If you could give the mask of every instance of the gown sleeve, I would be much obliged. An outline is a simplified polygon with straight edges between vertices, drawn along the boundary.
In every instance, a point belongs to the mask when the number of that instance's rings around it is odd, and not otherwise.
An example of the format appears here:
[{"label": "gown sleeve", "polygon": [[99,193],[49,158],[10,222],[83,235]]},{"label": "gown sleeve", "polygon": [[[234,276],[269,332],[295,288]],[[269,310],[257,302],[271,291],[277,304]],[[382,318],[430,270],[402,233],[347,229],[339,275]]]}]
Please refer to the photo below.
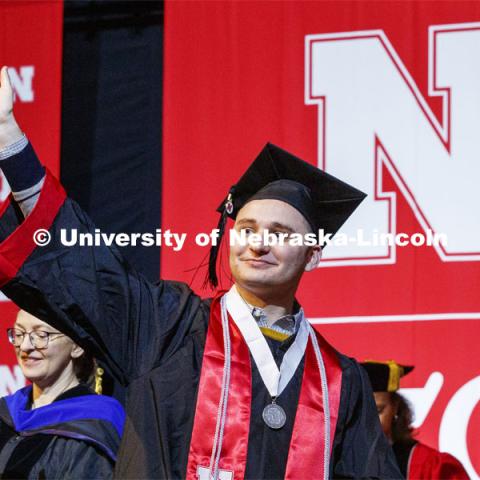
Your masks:
[{"label": "gown sleeve", "polygon": [[334,441],[332,462],[333,478],[340,479],[399,479],[403,478],[398,467],[392,450],[381,428],[369,379],[355,360],[339,355],[343,373],[339,415]]},{"label": "gown sleeve", "polygon": [[[206,316],[198,314],[206,305],[183,283],[164,281],[153,284],[131,268],[116,248],[104,246],[68,246],[61,242],[62,233],[68,241],[74,231],[78,236],[85,233],[95,234],[96,229],[88,217],[75,202],[68,198],[59,182],[47,171],[39,199],[30,214],[24,219],[12,198],[4,203],[0,210],[0,285],[3,292],[21,308],[61,330],[82,346],[90,349],[95,356],[106,363],[119,381],[124,385],[155,367],[166,356],[171,355],[182,343],[183,338],[194,328],[194,319]],[[32,163],[37,160],[33,149],[27,148],[16,156],[30,155]],[[48,245],[38,246],[33,239],[46,237],[45,230],[50,238]],[[39,230],[44,231],[43,236],[34,237]],[[29,159],[21,158],[27,165]]]}]

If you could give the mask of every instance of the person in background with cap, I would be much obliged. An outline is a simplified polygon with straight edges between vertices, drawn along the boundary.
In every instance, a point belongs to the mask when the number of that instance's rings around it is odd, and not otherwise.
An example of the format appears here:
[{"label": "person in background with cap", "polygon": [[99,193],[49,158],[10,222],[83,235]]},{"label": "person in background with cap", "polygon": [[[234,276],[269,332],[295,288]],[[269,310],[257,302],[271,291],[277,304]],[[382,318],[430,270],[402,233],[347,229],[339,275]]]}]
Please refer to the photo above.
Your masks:
[{"label": "person in background with cap", "polygon": [[419,442],[413,438],[414,430],[412,426],[413,418],[412,410],[407,400],[398,392],[401,378],[412,371],[414,367],[401,365],[392,360],[384,362],[366,361],[361,364],[366,371],[371,382],[378,413],[383,430],[392,445],[398,464],[402,473],[407,480],[468,480],[469,478],[461,463],[454,457],[447,453],[442,453],[426,445]]},{"label": "person in background with cap", "polygon": [[[315,268],[321,257],[321,246],[294,245],[288,239],[289,235],[315,233],[320,228],[334,234],[363,199],[365,194],[268,143],[222,204],[219,229],[224,232],[228,216],[235,220],[235,231],[249,236],[267,231],[288,238],[284,245],[269,246],[266,242],[238,244],[230,249],[230,265],[235,284],[228,292],[220,292],[213,299],[203,300],[183,283],[162,280],[153,285],[132,269],[115,248],[67,246],[60,243],[60,229],[76,229],[79,233],[95,231],[91,221],[74,202],[67,198],[57,180],[40,165],[32,147],[22,134],[12,114],[11,88],[5,67],[0,77],[0,165],[13,191],[13,201],[5,206],[0,221],[0,272],[3,292],[26,310],[47,321],[93,351],[126,387],[127,422],[116,468],[117,478],[237,479],[401,478],[394,457],[380,426],[367,377],[356,362],[338,353],[311,327],[294,296],[303,273]],[[52,241],[41,248],[35,245],[31,236],[39,229],[47,229]],[[218,248],[210,252],[209,281],[217,286],[216,267]],[[17,205],[26,218],[18,220]]]}]

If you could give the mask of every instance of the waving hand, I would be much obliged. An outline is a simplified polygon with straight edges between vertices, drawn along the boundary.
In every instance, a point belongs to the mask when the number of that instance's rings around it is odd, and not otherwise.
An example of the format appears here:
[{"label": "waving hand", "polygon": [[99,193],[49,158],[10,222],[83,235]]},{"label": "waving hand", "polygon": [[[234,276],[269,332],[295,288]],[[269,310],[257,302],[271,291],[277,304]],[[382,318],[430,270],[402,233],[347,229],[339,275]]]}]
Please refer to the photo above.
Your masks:
[{"label": "waving hand", "polygon": [[8,67],[2,66],[0,73],[0,149],[1,149],[17,141],[22,137],[22,133],[13,115],[13,90],[8,73]]}]

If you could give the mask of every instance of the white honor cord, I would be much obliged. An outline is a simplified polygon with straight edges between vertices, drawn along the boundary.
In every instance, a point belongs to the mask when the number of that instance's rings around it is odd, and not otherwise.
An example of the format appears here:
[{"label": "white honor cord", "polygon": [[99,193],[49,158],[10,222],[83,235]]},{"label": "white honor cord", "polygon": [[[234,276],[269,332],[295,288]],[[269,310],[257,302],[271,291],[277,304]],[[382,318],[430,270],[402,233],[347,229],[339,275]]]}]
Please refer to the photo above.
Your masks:
[{"label": "white honor cord", "polygon": [[312,326],[309,323],[309,332],[315,352],[316,358],[320,373],[323,403],[325,415],[324,414],[325,423],[324,427],[325,437],[324,460],[324,479],[329,480],[330,450],[330,413],[329,404],[328,387],[326,371],[321,352],[316,335]]},{"label": "white honor cord", "polygon": [[217,415],[217,422],[209,469],[210,473],[211,480],[218,480],[219,468],[219,464],[223,441],[224,428],[226,421],[227,408],[230,378],[231,350],[230,334],[229,329],[225,295],[221,299],[221,312],[224,347],[224,365],[222,381],[222,386],[219,405]]},{"label": "white honor cord", "polygon": [[[231,356],[231,347],[227,308],[227,294],[221,298],[221,313],[225,355],[221,394],[217,416],[217,420],[215,436],[210,465],[210,478],[213,480],[218,480],[219,470],[219,464],[222,447],[224,427],[226,422],[227,405],[230,380]],[[307,325],[307,341],[309,335],[313,345],[320,374],[325,422],[324,428],[325,436],[324,463],[324,480],[328,480],[329,476],[330,452],[330,416],[328,390],[326,371],[317,338],[313,329],[306,321],[302,323]]]},{"label": "white honor cord", "polygon": [[303,317],[302,319],[295,340],[289,348],[284,357],[279,370],[269,346],[257,323],[252,316],[251,312],[234,286],[233,286],[225,296],[227,308],[228,312],[239,329],[251,353],[261,377],[271,397],[275,398],[280,395],[294,375],[304,355],[309,336],[308,323]]}]

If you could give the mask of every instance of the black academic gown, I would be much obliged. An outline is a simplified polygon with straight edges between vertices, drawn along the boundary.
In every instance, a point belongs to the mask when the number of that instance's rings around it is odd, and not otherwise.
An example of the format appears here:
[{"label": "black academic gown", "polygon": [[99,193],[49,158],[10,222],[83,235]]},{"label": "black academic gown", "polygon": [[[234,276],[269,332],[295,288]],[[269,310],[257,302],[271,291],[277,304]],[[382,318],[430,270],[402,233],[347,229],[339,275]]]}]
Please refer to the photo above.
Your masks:
[{"label": "black academic gown", "polygon": [[[13,421],[4,398],[0,402],[0,479],[78,479],[82,478],[109,479],[113,477],[113,470],[120,439],[112,424],[102,420],[74,421],[58,424],[52,424],[26,432],[17,432]],[[63,402],[82,396],[95,394],[86,386],[81,384],[61,394],[52,404]],[[31,407],[31,398],[26,407],[28,411]],[[59,431],[67,432],[69,437]]]},{"label": "black academic gown", "polygon": [[[116,468],[116,478],[158,478],[181,479],[185,476],[203,354],[210,311],[210,300],[202,300],[186,284],[163,280],[153,284],[131,268],[116,249],[104,247],[64,247],[60,242],[61,229],[77,229],[78,233],[95,231],[91,221],[75,202],[66,199],[61,203],[57,187],[48,176],[35,210],[19,225],[13,204],[6,209],[0,221],[0,241],[13,232],[8,239],[0,244],[0,272],[7,281],[1,290],[22,308],[53,325],[86,347],[107,364],[126,389],[127,420]],[[380,427],[369,382],[355,361],[339,354],[343,377],[338,421],[334,441],[330,474],[331,478],[401,478],[393,456]],[[263,425],[259,411],[271,400],[252,361],[253,377],[252,414],[247,465],[248,478],[276,478],[284,472],[291,428],[291,424],[279,431],[271,431]],[[278,401],[287,411],[288,418],[293,422],[303,366],[302,365]],[[48,246],[35,248],[26,236],[41,226],[48,226],[52,239]],[[6,267],[2,270],[5,261],[17,262],[18,270],[13,273]],[[24,260],[21,249],[29,255]],[[10,249],[17,251],[12,258]]]}]

